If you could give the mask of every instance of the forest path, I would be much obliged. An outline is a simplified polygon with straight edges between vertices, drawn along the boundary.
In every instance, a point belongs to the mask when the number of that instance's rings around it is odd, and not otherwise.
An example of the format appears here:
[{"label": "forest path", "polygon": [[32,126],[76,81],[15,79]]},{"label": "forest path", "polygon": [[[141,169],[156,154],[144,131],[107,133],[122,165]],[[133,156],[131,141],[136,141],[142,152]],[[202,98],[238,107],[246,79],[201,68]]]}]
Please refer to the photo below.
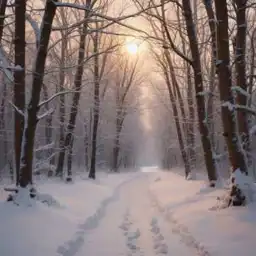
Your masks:
[{"label": "forest path", "polygon": [[58,248],[58,255],[67,256],[109,256],[107,255],[116,256],[155,256],[159,255],[178,256],[191,256],[195,255],[208,256],[209,254],[192,236],[187,229],[180,225],[160,208],[154,197],[149,191],[149,187],[151,175],[150,173],[141,173],[138,177],[127,182],[118,187],[112,197],[106,200],[92,217],[88,219],[81,225],[73,238],[65,245]]}]

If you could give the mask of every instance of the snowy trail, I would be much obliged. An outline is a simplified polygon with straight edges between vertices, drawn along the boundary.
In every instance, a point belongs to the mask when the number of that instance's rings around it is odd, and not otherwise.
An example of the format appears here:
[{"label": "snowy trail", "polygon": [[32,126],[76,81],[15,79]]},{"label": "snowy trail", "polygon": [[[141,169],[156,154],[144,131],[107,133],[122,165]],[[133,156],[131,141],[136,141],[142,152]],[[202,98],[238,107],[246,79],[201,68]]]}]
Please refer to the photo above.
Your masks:
[{"label": "snowy trail", "polygon": [[165,220],[171,228],[172,233],[178,235],[181,239],[182,242],[188,247],[195,251],[197,256],[209,256],[211,255],[204,246],[197,241],[194,237],[189,231],[187,227],[180,223],[173,217],[171,212],[166,210],[161,206],[152,193],[150,193],[151,202],[152,202],[154,207],[158,210],[161,215]]},{"label": "snowy trail", "polygon": [[181,241],[183,237],[179,234],[173,232],[173,223],[165,218],[163,214],[155,207],[154,202],[148,192],[148,174],[142,174],[134,180],[120,186],[115,196],[115,200],[111,200],[98,210],[98,215],[85,223],[77,233],[73,239],[68,242],[66,249],[60,246],[58,249],[58,255],[67,256],[82,256],[86,255],[97,256],[117,256],[121,255],[126,256],[152,256],[163,255],[170,256],[176,255],[185,256],[200,255],[198,248],[194,248],[194,244],[188,244]]},{"label": "snowy trail", "polygon": [[101,224],[100,228],[102,229],[102,225],[107,221],[105,221],[106,215],[106,210],[109,205],[119,199],[120,193],[121,188],[125,185],[140,176],[136,175],[131,177],[133,178],[126,180],[116,187],[112,195],[104,200],[103,201],[100,206],[93,215],[86,219],[85,222],[79,225],[79,228],[72,238],[68,241],[58,247],[57,250],[58,255],[67,256],[72,256],[76,255],[80,251],[82,246],[84,246],[85,241],[85,237],[86,237],[90,234],[92,230],[96,229]]}]

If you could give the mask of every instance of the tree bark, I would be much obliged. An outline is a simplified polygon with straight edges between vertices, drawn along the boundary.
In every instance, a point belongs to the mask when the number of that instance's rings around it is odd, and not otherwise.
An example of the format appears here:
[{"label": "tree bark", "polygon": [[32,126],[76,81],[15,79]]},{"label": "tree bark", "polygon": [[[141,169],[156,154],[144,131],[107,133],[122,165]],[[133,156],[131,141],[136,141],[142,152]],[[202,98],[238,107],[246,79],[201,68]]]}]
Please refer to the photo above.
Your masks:
[{"label": "tree bark", "polygon": [[[170,99],[170,101],[172,106],[174,121],[175,119],[176,130],[177,132],[180,149],[181,154],[183,162],[184,162],[185,170],[185,177],[188,178],[188,177],[191,172],[191,171],[188,158],[187,153],[185,149],[184,140],[183,141],[182,131],[180,123],[178,111],[177,106],[173,92],[171,84],[167,70],[164,71]],[[175,80],[177,79],[173,80],[172,78],[172,83],[177,81]]]},{"label": "tree bark", "polygon": [[[236,82],[237,86],[241,88],[245,92],[247,92],[246,69],[245,57],[246,51],[246,30],[247,26],[246,17],[246,10],[247,0],[235,0],[236,8],[236,12],[237,32],[236,36],[235,55],[236,78]],[[242,146],[245,151],[249,150],[249,141],[248,118],[248,113],[245,111],[237,111],[238,130],[241,138]],[[236,99],[236,103],[243,106],[247,106],[247,97],[244,93],[240,93],[238,90]]]},{"label": "tree bark", "polygon": [[[193,87],[191,68],[190,64],[185,60],[184,59],[184,64],[186,75],[187,88],[188,110],[188,117],[185,123],[186,123],[186,136],[187,145],[188,149],[187,152],[189,159],[190,168],[191,170],[195,168],[196,166],[196,161],[195,140],[195,115]],[[182,49],[185,54],[187,52],[186,45],[186,41],[181,30],[179,30],[180,38],[181,36],[182,45]],[[179,26],[183,26],[182,25],[180,14],[180,10],[179,9],[177,10],[178,24]],[[197,19],[197,13],[195,10],[194,18],[195,22]],[[198,1],[194,1],[194,6],[196,6]]]},{"label": "tree bark", "polygon": [[[59,116],[60,125],[59,128],[59,150],[60,150],[56,171],[56,176],[61,176],[63,175],[63,171],[64,159],[61,155],[65,150],[65,107],[65,95],[63,94],[61,95],[60,95]],[[62,35],[61,57],[60,62],[59,83],[59,90],[60,92],[64,91],[65,73],[64,66],[65,68],[65,63],[67,47],[67,39],[65,35]]]},{"label": "tree bark", "polygon": [[191,68],[189,64],[186,65],[187,73],[187,87],[188,107],[188,113],[189,111],[188,117],[189,115],[188,122],[187,136],[188,142],[188,154],[190,161],[190,165],[191,169],[195,168],[196,162],[195,142],[195,111],[194,104],[193,83],[191,77]]},{"label": "tree bark", "polygon": [[[25,21],[26,5],[26,1],[22,0],[16,0],[15,3],[15,63],[16,68],[14,72],[14,104],[19,110],[24,111],[25,105],[25,49],[26,45],[25,40]],[[15,134],[14,138],[15,148],[15,157],[16,179],[16,185],[19,185],[20,158],[21,156],[21,146],[22,138],[24,127],[24,117],[19,113],[16,110],[14,114],[15,116],[14,126]]]},{"label": "tree bark", "polygon": [[216,55],[217,48],[216,46],[216,42],[217,38],[216,37],[216,33],[215,16],[212,4],[212,1],[210,1],[204,0],[204,3],[208,18],[208,22],[211,34],[211,48],[212,52],[211,59],[211,67],[210,74],[208,103],[207,107],[208,119],[208,125],[213,149],[216,150],[215,146],[214,125],[213,116],[214,118],[214,110],[213,105],[215,82],[215,75],[216,71],[215,66],[217,56]]},{"label": "tree bark", "polygon": [[86,120],[85,119],[84,128],[84,150],[85,148],[84,155],[84,164],[86,171],[89,171],[89,135],[88,137],[89,133],[88,124],[86,124]]},{"label": "tree bark", "polygon": [[169,52],[165,51],[165,54],[169,69],[169,72],[171,77],[173,88],[173,92],[174,96],[177,96],[180,106],[180,109],[182,117],[182,121],[183,125],[182,124],[183,129],[184,137],[186,137],[187,133],[186,115],[184,103],[182,97],[180,90],[180,88],[177,81],[175,74],[175,72],[172,60],[170,55]]},{"label": "tree bark", "polygon": [[203,83],[200,57],[197,37],[195,32],[193,19],[192,14],[190,1],[182,0],[183,7],[185,20],[188,36],[191,51],[192,59],[193,59],[192,64],[193,69],[194,73],[194,82],[196,95],[197,109],[198,119],[199,123],[199,127],[204,154],[204,158],[208,175],[208,178],[211,185],[214,185],[214,183],[217,179],[215,161],[213,157],[212,147],[209,135],[209,132],[206,121],[206,114]]},{"label": "tree bark", "polygon": [[0,134],[3,139],[3,155],[1,155],[1,162],[4,164],[1,164],[0,169],[1,170],[2,168],[8,164],[8,135],[6,129],[5,109],[6,105],[7,95],[7,88],[4,76],[2,76],[1,79],[3,84],[2,97],[2,98],[0,106]]},{"label": "tree bark", "polygon": [[228,13],[226,0],[215,0],[215,4],[217,21],[217,57],[218,55],[217,66],[219,85],[220,99],[222,103],[221,109],[222,119],[224,131],[224,135],[227,144],[230,161],[234,172],[239,169],[243,172],[247,171],[244,157],[239,147],[238,143],[238,139],[236,131],[235,112],[233,105],[234,103],[234,99],[232,93],[232,81],[230,67],[229,37],[228,30]]},{"label": "tree bark", "polygon": [[[46,117],[45,118],[45,141],[46,145],[50,145],[52,142],[53,129],[52,126],[53,116],[53,112]],[[53,165],[54,163],[54,159],[53,152],[54,152],[53,148],[49,148],[46,152],[45,156],[48,161],[49,159],[49,163]],[[49,94],[47,88],[45,84],[43,84],[43,90],[44,98],[46,101],[49,97]],[[49,111],[50,109],[48,102],[47,104],[46,102],[45,107],[46,111]],[[54,175],[53,174],[52,168],[50,171],[49,169],[48,175],[50,176]]]},{"label": "tree bark", "polygon": [[[221,112],[222,116],[222,120],[224,131],[224,135],[228,149],[229,157],[232,168],[232,173],[241,172],[245,174],[248,174],[245,158],[238,142],[238,137],[236,129],[236,115],[234,105],[234,98],[232,92],[232,81],[230,63],[229,39],[228,26],[228,17],[227,0],[215,0],[215,5],[217,21],[217,57],[218,55],[217,66],[219,85],[220,99],[222,103]],[[241,189],[237,183],[237,182],[234,176],[232,179],[232,187],[230,193],[230,200],[229,204],[237,205],[242,205],[245,203],[246,199]]]},{"label": "tree bark", "polygon": [[[36,129],[38,121],[37,115],[40,108],[39,105],[41,89],[42,89],[43,80],[45,68],[45,63],[47,55],[47,51],[51,32],[52,28],[52,25],[56,10],[56,5],[52,0],[47,0],[44,14],[42,22],[42,26],[39,44],[34,68],[32,78],[32,91],[30,100],[27,108],[25,114],[25,126],[24,133],[22,139],[22,151],[20,167],[20,173],[19,182],[20,186],[26,188],[28,184],[32,183],[32,176],[33,154],[35,134]],[[57,2],[57,0],[54,1]]]},{"label": "tree bark", "polygon": [[120,136],[116,130],[116,132],[114,145],[113,152],[113,157],[112,170],[115,172],[117,172],[119,168],[119,160],[118,162],[119,158],[120,147],[119,142],[119,136]]},{"label": "tree bark", "polygon": [[3,34],[4,26],[5,15],[7,4],[7,0],[0,0],[0,42],[1,42]]},{"label": "tree bark", "polygon": [[72,181],[72,162],[73,146],[74,136],[72,136],[70,144],[68,148],[67,164],[67,180],[68,182]]},{"label": "tree bark", "polygon": [[119,105],[119,95],[117,95],[117,103],[116,101],[117,107],[116,115],[115,132],[115,137],[113,151],[113,155],[112,170],[115,172],[117,172],[119,168],[119,162],[120,144],[120,134],[122,129],[124,118],[123,113],[122,115],[122,110]]},{"label": "tree bark", "polygon": [[96,178],[96,160],[97,140],[97,135],[99,118],[99,114],[100,94],[100,82],[99,65],[98,46],[99,42],[98,37],[98,32],[96,32],[94,38],[93,37],[94,45],[94,52],[95,56],[94,61],[94,99],[93,118],[92,139],[92,143],[91,160],[90,167],[89,178],[94,179]]},{"label": "tree bark", "polygon": [[[256,77],[254,75],[254,70],[256,66],[256,57],[255,59],[256,51],[255,43],[256,39],[256,28],[254,28],[252,32],[250,43],[250,51],[251,51],[250,66],[249,77],[248,92],[251,96],[252,94],[254,84],[254,80]],[[252,100],[252,95],[248,101],[248,105],[250,108]]]},{"label": "tree bark", "polygon": [[[172,106],[173,114],[175,121],[176,128],[178,137],[182,159],[184,163],[185,169],[185,177],[188,178],[190,173],[191,173],[191,169],[189,163],[188,155],[186,150],[184,141],[181,128],[179,115],[177,106],[177,102],[175,99],[174,92],[172,92],[176,89],[177,94],[180,101],[181,112],[183,119],[184,123],[186,118],[185,113],[184,105],[179,91],[179,88],[177,80],[175,74],[171,59],[168,52],[166,50],[165,53],[170,73],[171,81],[170,80],[167,69],[164,68],[166,67],[163,67],[165,75],[167,85],[171,104]],[[184,132],[183,134],[186,134],[186,129],[183,125]],[[171,84],[172,81],[172,86]]]}]

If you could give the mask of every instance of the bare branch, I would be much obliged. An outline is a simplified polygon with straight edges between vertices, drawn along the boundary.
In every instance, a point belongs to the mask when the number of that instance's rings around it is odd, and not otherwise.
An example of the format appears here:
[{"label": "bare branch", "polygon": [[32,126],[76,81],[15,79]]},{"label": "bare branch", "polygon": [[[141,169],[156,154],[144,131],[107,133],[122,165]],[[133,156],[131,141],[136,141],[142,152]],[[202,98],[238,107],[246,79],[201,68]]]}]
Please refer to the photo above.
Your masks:
[{"label": "bare branch", "polygon": [[75,91],[72,90],[68,91],[62,91],[55,94],[50,97],[50,98],[39,103],[38,107],[40,108],[44,105],[50,102],[55,99],[55,98],[60,96],[61,95],[71,93],[79,93],[79,91]]},{"label": "bare branch", "polygon": [[22,116],[24,117],[25,116],[23,111],[21,110],[14,104],[10,101],[9,100],[9,104],[14,108],[14,110]]}]

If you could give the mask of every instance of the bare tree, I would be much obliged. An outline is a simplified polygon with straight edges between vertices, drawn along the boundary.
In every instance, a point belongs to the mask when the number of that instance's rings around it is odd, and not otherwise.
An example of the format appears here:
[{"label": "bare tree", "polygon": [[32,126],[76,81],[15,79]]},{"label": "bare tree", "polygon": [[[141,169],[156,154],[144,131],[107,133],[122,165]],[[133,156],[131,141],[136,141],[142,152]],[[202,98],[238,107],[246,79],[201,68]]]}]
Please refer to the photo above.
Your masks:
[{"label": "bare tree", "polygon": [[[222,103],[221,109],[223,126],[224,130],[224,135],[227,144],[230,161],[232,168],[233,173],[240,171],[245,173],[247,172],[245,158],[238,143],[238,137],[236,131],[236,121],[235,117],[234,100],[232,92],[232,80],[230,68],[230,57],[229,44],[228,21],[228,15],[227,4],[226,0],[215,0],[215,4],[217,21],[217,56],[218,58],[216,62],[218,74],[220,98]],[[232,189],[231,194],[233,200],[232,204],[243,204],[246,198],[241,193],[240,189],[236,183],[235,179],[232,179],[233,185]]]},{"label": "bare tree", "polygon": [[[177,105],[177,101],[175,100],[174,89],[178,87],[178,83],[175,75],[171,60],[168,52],[165,49],[165,54],[167,61],[167,65],[163,63],[162,66],[164,72],[168,90],[171,104],[172,106],[173,114],[175,122],[180,148],[182,158],[184,163],[185,169],[185,177],[188,178],[191,173],[188,156],[185,146],[184,138],[183,133],[184,135],[185,131],[184,129],[182,134],[182,129],[180,124],[180,120]],[[169,65],[170,72],[168,73],[167,67],[165,66]]]},{"label": "bare tree", "polygon": [[206,121],[206,116],[204,88],[203,84],[201,64],[197,37],[195,32],[193,18],[191,9],[191,5],[189,1],[183,0],[182,2],[185,20],[188,36],[190,47],[192,59],[192,66],[194,73],[194,83],[196,95],[197,109],[198,118],[199,124],[199,128],[201,136],[201,140],[204,152],[204,158],[207,170],[209,180],[211,185],[214,186],[214,183],[217,179],[216,168],[215,161],[213,157],[212,147],[209,134],[209,130]]},{"label": "bare tree", "polygon": [[38,116],[38,112],[41,106],[40,103],[40,95],[42,87],[45,67],[46,56],[53,21],[57,7],[55,3],[56,1],[47,0],[45,7],[44,15],[42,21],[42,26],[37,54],[34,68],[33,72],[32,87],[31,97],[28,105],[24,112],[25,120],[25,125],[24,132],[22,140],[22,151],[20,167],[20,172],[19,183],[22,188],[26,188],[30,184],[32,183],[32,172],[33,156],[35,133],[37,124],[40,119]]},{"label": "bare tree", "polygon": [[[247,0],[235,0],[236,14],[237,32],[235,40],[235,55],[236,77],[236,84],[239,89],[237,91],[237,96],[236,100],[237,104],[243,106],[247,106],[247,87],[248,89],[246,78],[246,65],[245,61],[246,45],[246,29],[247,25],[246,18],[246,14]],[[249,142],[248,119],[248,113],[245,111],[237,111],[238,130],[242,141],[242,146],[245,150],[249,150]]]},{"label": "bare tree", "polygon": [[[89,11],[85,10],[84,19],[84,23],[83,23],[80,36],[79,47],[78,63],[75,76],[74,85],[74,90],[76,91],[73,96],[71,109],[70,114],[69,122],[67,126],[67,131],[65,135],[64,145],[65,146],[61,148],[61,151],[59,155],[58,164],[56,172],[58,174],[63,174],[63,170],[65,157],[65,152],[68,147],[70,153],[71,151],[72,153],[73,139],[73,133],[75,126],[79,103],[82,85],[82,79],[84,70],[85,48],[85,44],[87,35],[88,23]],[[68,176],[67,181],[71,181],[71,161],[69,156],[69,163]],[[85,5],[89,8],[91,8],[91,0],[87,0]]]},{"label": "bare tree", "polygon": [[134,60],[128,60],[129,56],[125,57],[120,56],[118,59],[118,67],[116,67],[115,76],[115,102],[116,106],[115,123],[115,128],[114,141],[112,157],[112,170],[117,173],[120,163],[119,159],[120,151],[120,140],[121,132],[123,128],[123,124],[128,111],[128,94],[133,87],[140,82],[139,79],[138,69],[139,57],[136,55]]},{"label": "bare tree", "polygon": [[[94,179],[96,178],[96,159],[97,139],[97,135],[99,119],[99,115],[100,95],[100,83],[99,62],[99,36],[98,31],[96,31],[94,36],[93,37],[93,51],[95,55],[94,60],[94,90],[93,97],[94,101],[93,114],[92,135],[92,141],[91,158],[89,176],[89,178]],[[98,23],[96,23],[96,28],[98,28]]]},{"label": "bare tree", "polygon": [[[66,112],[65,99],[65,94],[61,94],[59,97],[60,104],[59,105],[59,145],[60,153],[57,164],[56,172],[55,174],[60,177],[63,173],[63,163],[60,156],[65,149],[65,116]],[[65,80],[66,76],[65,71],[65,62],[67,58],[68,44],[68,38],[69,32],[66,30],[60,30],[61,38],[61,48],[59,62],[60,66],[59,75],[59,86],[58,90],[62,93],[65,89]],[[64,9],[60,9],[59,13],[60,13],[58,21],[60,19],[59,23],[63,23],[64,26],[67,26],[68,24],[67,18]],[[64,157],[63,160],[64,162]]]},{"label": "bare tree", "polygon": [[216,33],[215,16],[213,8],[212,1],[208,1],[204,0],[204,3],[208,19],[209,29],[210,27],[211,39],[211,63],[210,72],[209,87],[208,104],[207,108],[208,118],[208,125],[210,132],[211,136],[211,140],[213,147],[214,150],[215,148],[214,127],[214,110],[213,106],[215,83],[215,78],[216,70],[215,65],[217,57],[216,55],[217,49],[216,42],[217,38],[216,37]]}]

